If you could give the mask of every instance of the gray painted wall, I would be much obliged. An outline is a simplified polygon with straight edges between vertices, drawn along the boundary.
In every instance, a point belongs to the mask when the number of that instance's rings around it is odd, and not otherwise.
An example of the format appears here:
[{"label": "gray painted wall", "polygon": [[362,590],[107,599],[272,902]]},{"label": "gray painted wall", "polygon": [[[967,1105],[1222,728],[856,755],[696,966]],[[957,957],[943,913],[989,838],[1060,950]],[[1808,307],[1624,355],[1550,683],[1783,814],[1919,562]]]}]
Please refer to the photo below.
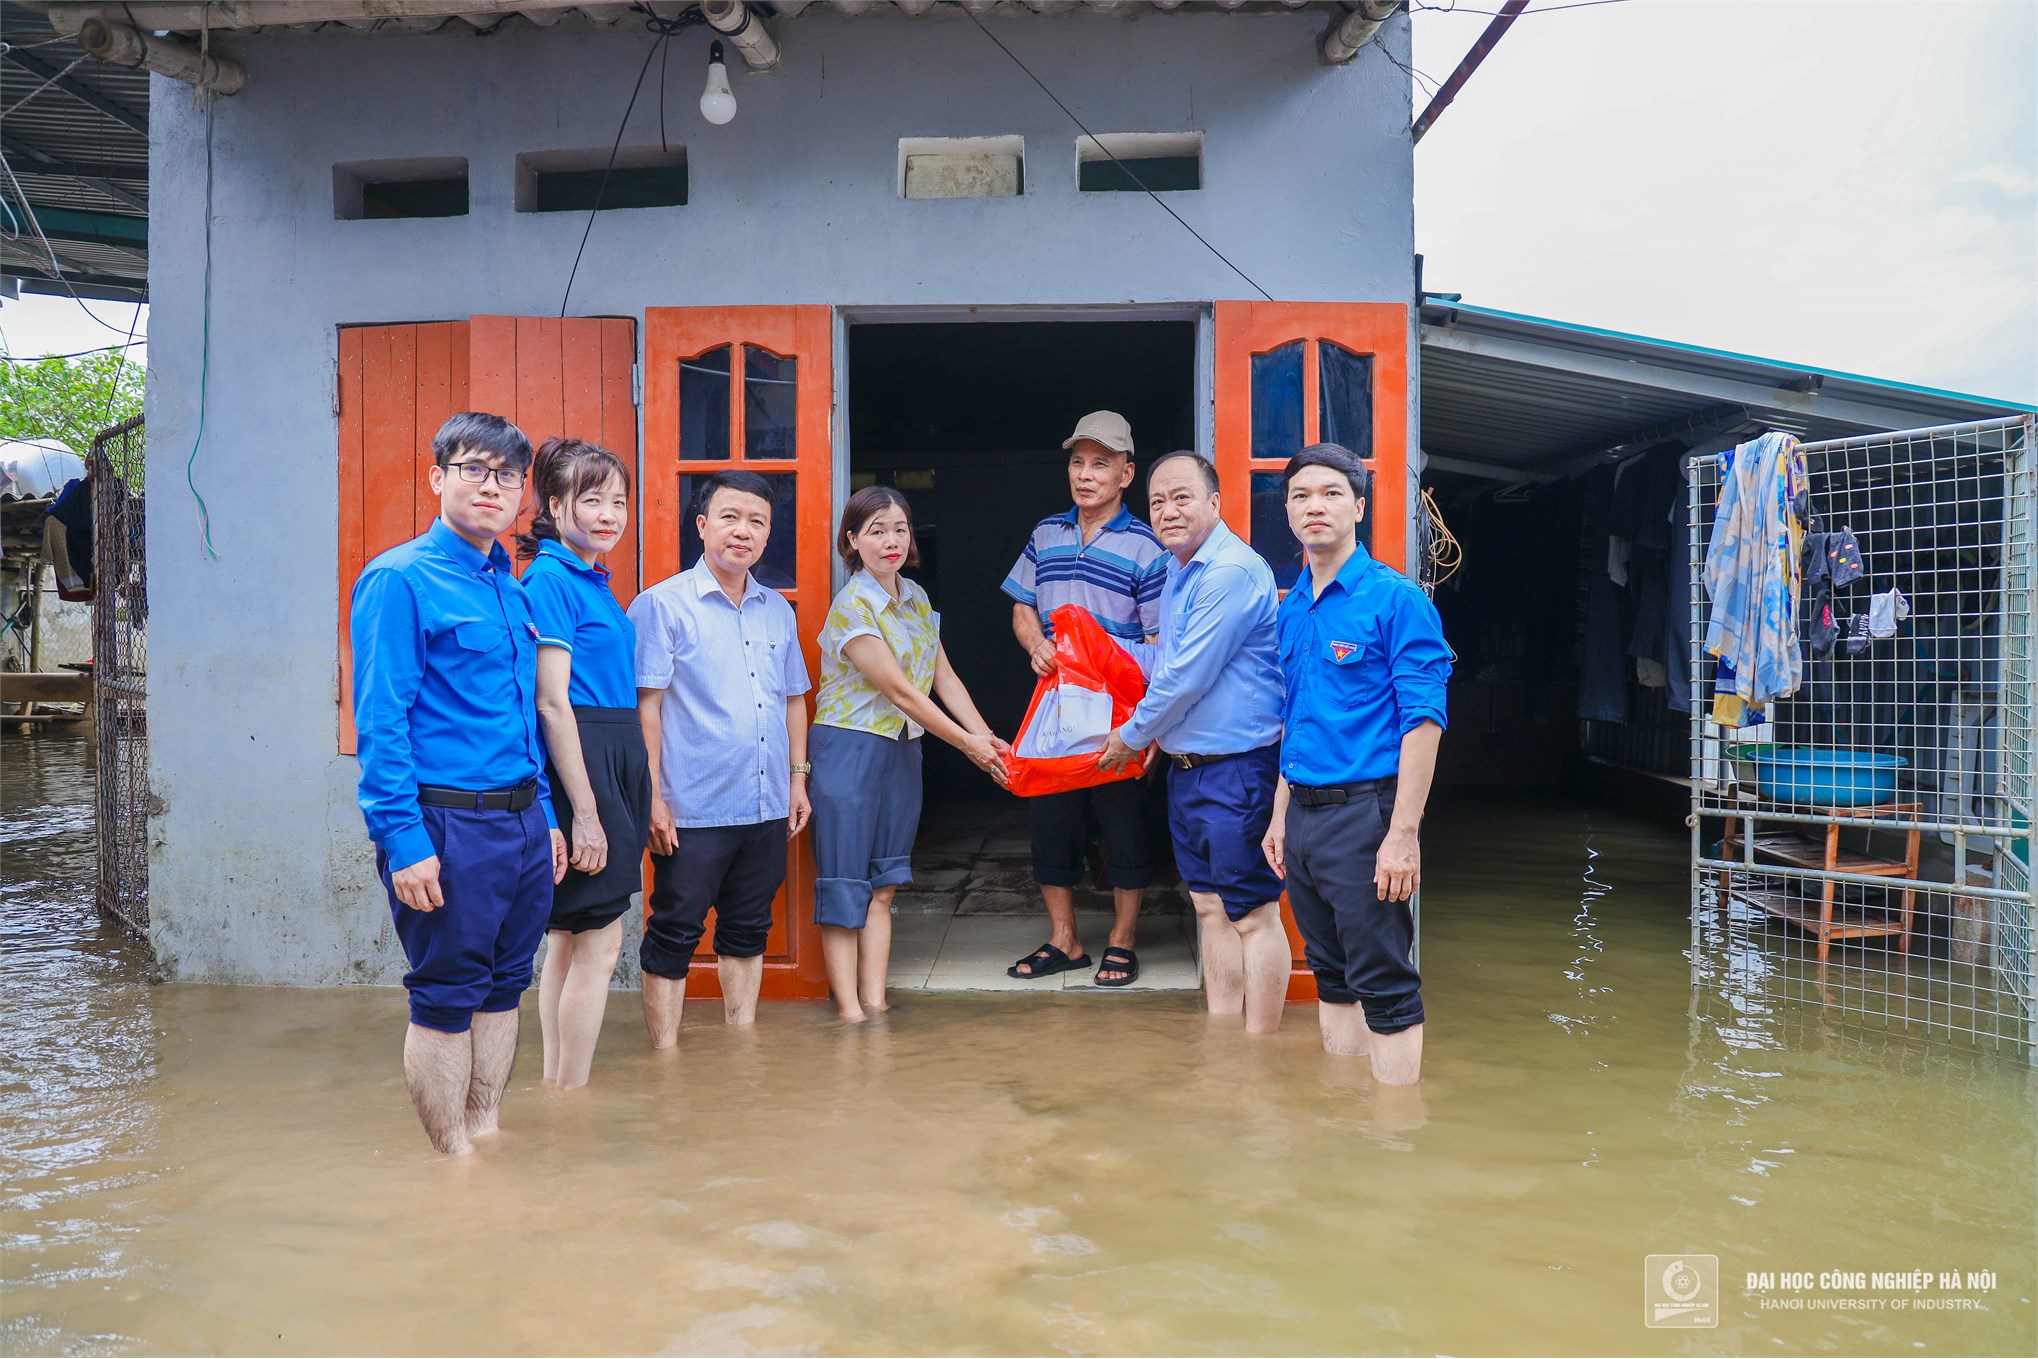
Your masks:
[{"label": "gray painted wall", "polygon": [[[210,316],[204,304],[207,122],[188,87],[158,78],[153,89],[149,424],[152,782],[159,801],[152,859],[152,943],[168,977],[293,984],[393,983],[403,969],[355,799],[355,761],[335,754],[336,424],[333,406],[337,324],[462,318],[477,313],[555,315],[585,215],[513,213],[514,156],[523,151],[608,146],[651,37],[639,30],[556,30],[470,35],[273,34],[247,41],[248,88],[213,111]],[[602,215],[572,291],[572,313],[640,315],[646,305],[814,302],[853,305],[1154,303],[1254,296],[1248,285],[1141,195],[1076,193],[1073,126],[974,26],[959,20],[856,20],[819,12],[781,26],[782,69],[760,77],[731,62],[740,115],[715,129],[696,113],[708,34],[690,30],[671,50],[666,126],[690,155],[690,204]],[[1184,216],[1277,299],[1410,301],[1414,281],[1409,80],[1378,50],[1333,70],[1315,59],[1322,15],[1183,13],[994,20],[996,31],[1096,132],[1205,130],[1205,189],[1172,198]],[[402,156],[467,156],[472,210],[464,219],[334,221],[331,165]],[[898,137],[1020,134],[1027,139],[1026,195],[1018,199],[905,202],[896,195]],[[657,143],[659,110],[654,66],[624,144]],[[209,510],[214,558],[203,554],[186,465]],[[1405,14],[1383,31],[1397,59],[1409,55]]]}]

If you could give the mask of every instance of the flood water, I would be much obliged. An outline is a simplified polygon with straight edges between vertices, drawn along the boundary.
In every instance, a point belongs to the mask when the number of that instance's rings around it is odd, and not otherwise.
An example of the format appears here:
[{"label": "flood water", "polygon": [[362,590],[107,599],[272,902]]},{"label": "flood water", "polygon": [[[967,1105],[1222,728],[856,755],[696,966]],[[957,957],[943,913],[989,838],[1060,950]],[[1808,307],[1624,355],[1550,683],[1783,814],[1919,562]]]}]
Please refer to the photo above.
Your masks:
[{"label": "flood water", "polygon": [[[881,1023],[846,1030],[823,1005],[767,1004],[754,1032],[728,1030],[708,1006],[690,1010],[676,1057],[644,1051],[634,992],[615,996],[589,1091],[561,1098],[538,1088],[534,1014],[505,1107],[506,1136],[465,1162],[434,1159],[415,1124],[400,1081],[401,993],[148,985],[143,954],[93,915],[89,747],[79,734],[4,737],[0,1115],[0,1348],[9,1353],[1807,1353],[2032,1354],[2038,1238],[2038,1085],[2021,1061],[1893,1038],[1784,1005],[1692,1001],[1682,834],[1616,811],[1555,801],[1443,801],[1429,829],[1423,937],[1430,1052],[1420,1093],[1375,1089],[1363,1065],[1323,1057],[1306,1007],[1268,1040],[1200,1015],[1193,996],[915,996]],[[1762,1309],[1749,1271],[1994,1271],[1994,1288],[1841,1291],[1910,1305],[1858,1311]],[[1717,1330],[1644,1329],[1644,1255],[1715,1253],[1725,1280]]]}]

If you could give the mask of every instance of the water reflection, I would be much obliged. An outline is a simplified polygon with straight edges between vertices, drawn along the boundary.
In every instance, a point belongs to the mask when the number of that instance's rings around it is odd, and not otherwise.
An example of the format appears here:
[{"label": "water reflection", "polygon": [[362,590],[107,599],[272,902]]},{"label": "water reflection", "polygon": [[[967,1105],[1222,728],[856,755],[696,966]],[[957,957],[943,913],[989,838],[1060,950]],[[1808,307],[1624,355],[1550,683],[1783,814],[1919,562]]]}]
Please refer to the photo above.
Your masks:
[{"label": "water reflection", "polygon": [[[423,1148],[397,1076],[402,1010],[396,992],[146,986],[138,954],[92,918],[86,755],[43,738],[4,746],[6,1008],[3,1349],[12,1352],[1288,1353],[1345,1352],[2029,1351],[2032,1347],[2034,1085],[2026,1068],[1833,1025],[1764,984],[1767,959],[1721,955],[1697,1001],[1689,985],[1683,839],[1635,820],[1556,804],[1444,804],[1434,823],[1425,919],[1432,1038],[1421,1088],[1380,1090],[1360,1063],[1325,1058],[1306,1009],[1267,1039],[1170,996],[916,996],[871,1026],[841,1027],[825,1006],[769,1005],[754,1032],[689,1021],[677,1052],[651,1056],[622,995],[585,1097],[550,1097],[537,1086],[533,1043],[512,1081],[506,1138],[480,1156],[449,1164]],[[1640,1329],[1640,1256],[1661,1249],[1717,1252],[1727,1276],[1758,1268],[1888,1268],[1925,1258],[2002,1275],[1989,1312],[1904,1319],[1764,1314],[1732,1295],[1722,1330],[1700,1338]]]}]

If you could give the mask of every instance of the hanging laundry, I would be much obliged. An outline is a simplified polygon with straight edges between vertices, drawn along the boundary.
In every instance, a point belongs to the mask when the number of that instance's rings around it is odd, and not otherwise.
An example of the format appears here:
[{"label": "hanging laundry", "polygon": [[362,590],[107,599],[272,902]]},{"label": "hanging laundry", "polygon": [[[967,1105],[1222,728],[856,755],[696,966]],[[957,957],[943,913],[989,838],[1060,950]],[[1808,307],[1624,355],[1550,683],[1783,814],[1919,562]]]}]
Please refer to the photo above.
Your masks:
[{"label": "hanging laundry", "polygon": [[1867,631],[1872,638],[1885,639],[1895,637],[1900,623],[1909,618],[1911,611],[1907,599],[1900,590],[1894,589],[1871,596],[1867,619]]},{"label": "hanging laundry", "polygon": [[1844,588],[1864,578],[1866,573],[1859,545],[1850,528],[1844,525],[1824,537],[1823,552],[1827,572],[1835,588]]},{"label": "hanging laundry", "polygon": [[1799,441],[1790,434],[1771,432],[1722,455],[1723,481],[1704,567],[1704,583],[1713,605],[1704,646],[1723,663],[1715,682],[1719,692],[1757,709],[1796,692],[1803,676],[1797,622],[1802,576],[1803,515],[1808,501],[1808,477]]}]

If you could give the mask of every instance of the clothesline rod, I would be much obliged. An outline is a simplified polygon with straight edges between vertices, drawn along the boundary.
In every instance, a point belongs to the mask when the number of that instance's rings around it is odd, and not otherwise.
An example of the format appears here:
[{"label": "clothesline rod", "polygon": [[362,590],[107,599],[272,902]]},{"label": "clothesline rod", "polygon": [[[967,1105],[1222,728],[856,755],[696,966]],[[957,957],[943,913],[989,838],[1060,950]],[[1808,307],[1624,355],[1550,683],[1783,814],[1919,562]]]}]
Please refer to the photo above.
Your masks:
[{"label": "clothesline rod", "polygon": [[1789,868],[1777,865],[1705,857],[1698,860],[1700,869],[1723,870],[1734,874],[1789,878],[1813,882],[1857,885],[1888,890],[1899,888],[1921,894],[1990,899],[2022,903],[2029,901],[2029,894],[2011,889],[1885,876],[1864,875],[1845,872]]},{"label": "clothesline rod", "polygon": [[[1972,822],[1952,822],[1939,820],[1852,817],[1839,820],[1843,829],[1902,831],[1916,830],[2000,837],[2019,835],[2022,831],[2006,822],[1993,826]],[[1728,803],[1701,801],[1700,815],[1760,821],[1829,826],[1836,820],[1830,815],[1762,810],[1754,811]]]},{"label": "clothesline rod", "polygon": [[[1801,451],[1807,454],[1823,453],[1855,445],[1885,447],[1893,437],[1902,437],[1906,443],[1926,440],[1940,436],[1957,434],[1965,438],[2000,431],[2008,431],[2031,426],[2038,418],[2031,413],[1980,422],[1960,422],[1902,430],[1899,436],[1893,436],[1887,432],[1865,434],[1802,444]],[[1982,450],[1977,448],[1974,452],[2004,452],[2004,449]]]}]

